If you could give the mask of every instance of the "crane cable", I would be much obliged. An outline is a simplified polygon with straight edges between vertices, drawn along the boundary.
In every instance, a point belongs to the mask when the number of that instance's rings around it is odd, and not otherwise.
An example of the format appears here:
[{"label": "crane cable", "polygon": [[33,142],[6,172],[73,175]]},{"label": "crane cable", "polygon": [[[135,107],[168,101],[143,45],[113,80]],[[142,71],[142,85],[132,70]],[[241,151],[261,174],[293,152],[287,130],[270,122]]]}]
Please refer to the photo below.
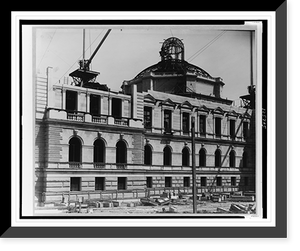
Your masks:
[{"label": "crane cable", "polygon": [[38,69],[46,54],[53,39],[56,33],[57,29],[56,28],[51,38],[45,51],[37,67],[37,69]]},{"label": "crane cable", "polygon": [[227,32],[225,31],[222,32],[209,42],[207,44],[200,48],[200,49],[187,59],[188,62],[190,60],[191,61],[195,59],[197,57],[203,52],[211,45],[216,41],[223,35]]}]

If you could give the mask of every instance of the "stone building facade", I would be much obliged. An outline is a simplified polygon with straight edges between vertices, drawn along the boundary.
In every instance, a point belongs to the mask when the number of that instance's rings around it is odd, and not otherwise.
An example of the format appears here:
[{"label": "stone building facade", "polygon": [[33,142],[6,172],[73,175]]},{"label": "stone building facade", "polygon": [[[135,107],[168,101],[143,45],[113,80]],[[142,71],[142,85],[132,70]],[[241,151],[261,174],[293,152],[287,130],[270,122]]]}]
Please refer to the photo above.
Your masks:
[{"label": "stone building facade", "polygon": [[198,193],[211,192],[230,192],[242,190],[255,190],[254,126],[253,121],[254,112],[248,108],[234,106],[232,101],[222,98],[223,79],[212,77],[202,69],[185,61],[183,43],[179,39],[172,37],[164,41],[160,54],[161,61],[145,69],[134,78],[123,83],[121,92],[114,92],[104,88],[85,88],[68,83],[54,84],[52,80],[52,68],[48,68],[46,77],[36,76],[36,157],[35,161],[36,179],[35,187],[36,201],[46,203],[63,201],[67,198],[74,199],[79,196],[91,199],[103,199],[108,198],[117,199],[138,198],[162,193],[164,190],[191,193],[192,189],[191,140],[191,118],[195,116],[195,126],[197,189]]}]

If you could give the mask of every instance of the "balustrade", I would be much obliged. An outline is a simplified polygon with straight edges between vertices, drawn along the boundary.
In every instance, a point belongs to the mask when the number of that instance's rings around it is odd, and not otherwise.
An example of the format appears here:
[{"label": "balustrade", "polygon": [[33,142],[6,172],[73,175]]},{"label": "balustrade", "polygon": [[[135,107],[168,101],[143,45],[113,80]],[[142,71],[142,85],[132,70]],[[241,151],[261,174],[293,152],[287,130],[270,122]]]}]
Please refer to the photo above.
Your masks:
[{"label": "balustrade", "polygon": [[92,122],[102,124],[107,124],[107,117],[99,116],[92,116]]},{"label": "balustrade", "polygon": [[67,119],[70,120],[84,122],[84,116],[85,115],[81,114],[67,113]]},{"label": "balustrade", "polygon": [[128,119],[124,118],[118,119],[120,118],[116,118],[115,117],[114,124],[118,125],[127,126],[129,125]]},{"label": "balustrade", "polygon": [[69,168],[76,169],[80,169],[82,167],[82,163],[80,162],[69,162]]}]

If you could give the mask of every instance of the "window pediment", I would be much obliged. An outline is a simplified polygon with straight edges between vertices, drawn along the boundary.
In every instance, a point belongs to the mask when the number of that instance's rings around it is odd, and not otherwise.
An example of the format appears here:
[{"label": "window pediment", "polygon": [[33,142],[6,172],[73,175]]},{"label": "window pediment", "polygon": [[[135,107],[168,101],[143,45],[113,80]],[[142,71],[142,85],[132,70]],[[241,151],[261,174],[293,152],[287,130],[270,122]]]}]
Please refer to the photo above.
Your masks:
[{"label": "window pediment", "polygon": [[225,112],[222,108],[218,107],[217,108],[213,110],[214,115],[215,114],[219,114],[224,115]]},{"label": "window pediment", "polygon": [[228,111],[227,116],[237,117],[240,115],[238,113],[233,110],[229,112]]},{"label": "window pediment", "polygon": [[179,105],[179,108],[184,108],[192,110],[193,109],[193,105],[190,105],[192,104],[188,101],[186,101]]},{"label": "window pediment", "polygon": [[152,95],[148,94],[144,96],[144,102],[151,103],[155,104],[157,101]]},{"label": "window pediment", "polygon": [[204,105],[201,106],[201,107],[197,109],[198,111],[202,112],[209,113],[210,110]]},{"label": "window pediment", "polygon": [[161,105],[164,106],[169,106],[175,108],[176,104],[176,103],[172,101],[172,100],[168,98],[168,99],[165,100],[161,102]]}]

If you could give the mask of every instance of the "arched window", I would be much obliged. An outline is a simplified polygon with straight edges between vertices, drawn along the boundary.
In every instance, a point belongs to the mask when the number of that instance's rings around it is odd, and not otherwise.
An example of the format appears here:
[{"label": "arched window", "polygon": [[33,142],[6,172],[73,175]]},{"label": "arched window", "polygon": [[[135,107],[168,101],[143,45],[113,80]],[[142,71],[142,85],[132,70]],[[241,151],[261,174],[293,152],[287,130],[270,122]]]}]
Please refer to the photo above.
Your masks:
[{"label": "arched window", "polygon": [[233,150],[231,150],[229,156],[229,166],[231,167],[235,167],[236,162],[235,158],[236,160],[235,155],[235,151]]},{"label": "arched window", "polygon": [[165,146],[164,150],[163,151],[163,164],[167,166],[171,165],[172,160],[171,155],[172,155],[171,148],[169,146]]},{"label": "arched window", "polygon": [[152,150],[150,146],[151,145],[146,144],[148,145],[145,145],[144,150],[144,164],[147,165],[152,165]]},{"label": "arched window", "polygon": [[201,148],[199,152],[199,166],[201,167],[205,167],[206,165],[206,152],[204,148]]},{"label": "arched window", "polygon": [[189,162],[190,157],[189,150],[187,147],[184,147],[182,151],[182,166],[188,166],[190,165]]},{"label": "arched window", "polygon": [[81,162],[81,149],[82,147],[80,139],[76,137],[72,137],[69,141],[69,162]]},{"label": "arched window", "polygon": [[221,152],[218,148],[215,152],[215,167],[221,167]]},{"label": "arched window", "polygon": [[95,139],[94,146],[94,152],[93,159],[94,163],[105,163],[105,144],[103,140],[101,139],[97,139],[96,141]]},{"label": "arched window", "polygon": [[120,140],[116,145],[116,163],[120,164],[124,164],[127,163],[127,148],[126,143],[122,140]]},{"label": "arched window", "polygon": [[244,168],[248,167],[248,155],[246,151],[244,151],[243,154],[243,166]]}]

